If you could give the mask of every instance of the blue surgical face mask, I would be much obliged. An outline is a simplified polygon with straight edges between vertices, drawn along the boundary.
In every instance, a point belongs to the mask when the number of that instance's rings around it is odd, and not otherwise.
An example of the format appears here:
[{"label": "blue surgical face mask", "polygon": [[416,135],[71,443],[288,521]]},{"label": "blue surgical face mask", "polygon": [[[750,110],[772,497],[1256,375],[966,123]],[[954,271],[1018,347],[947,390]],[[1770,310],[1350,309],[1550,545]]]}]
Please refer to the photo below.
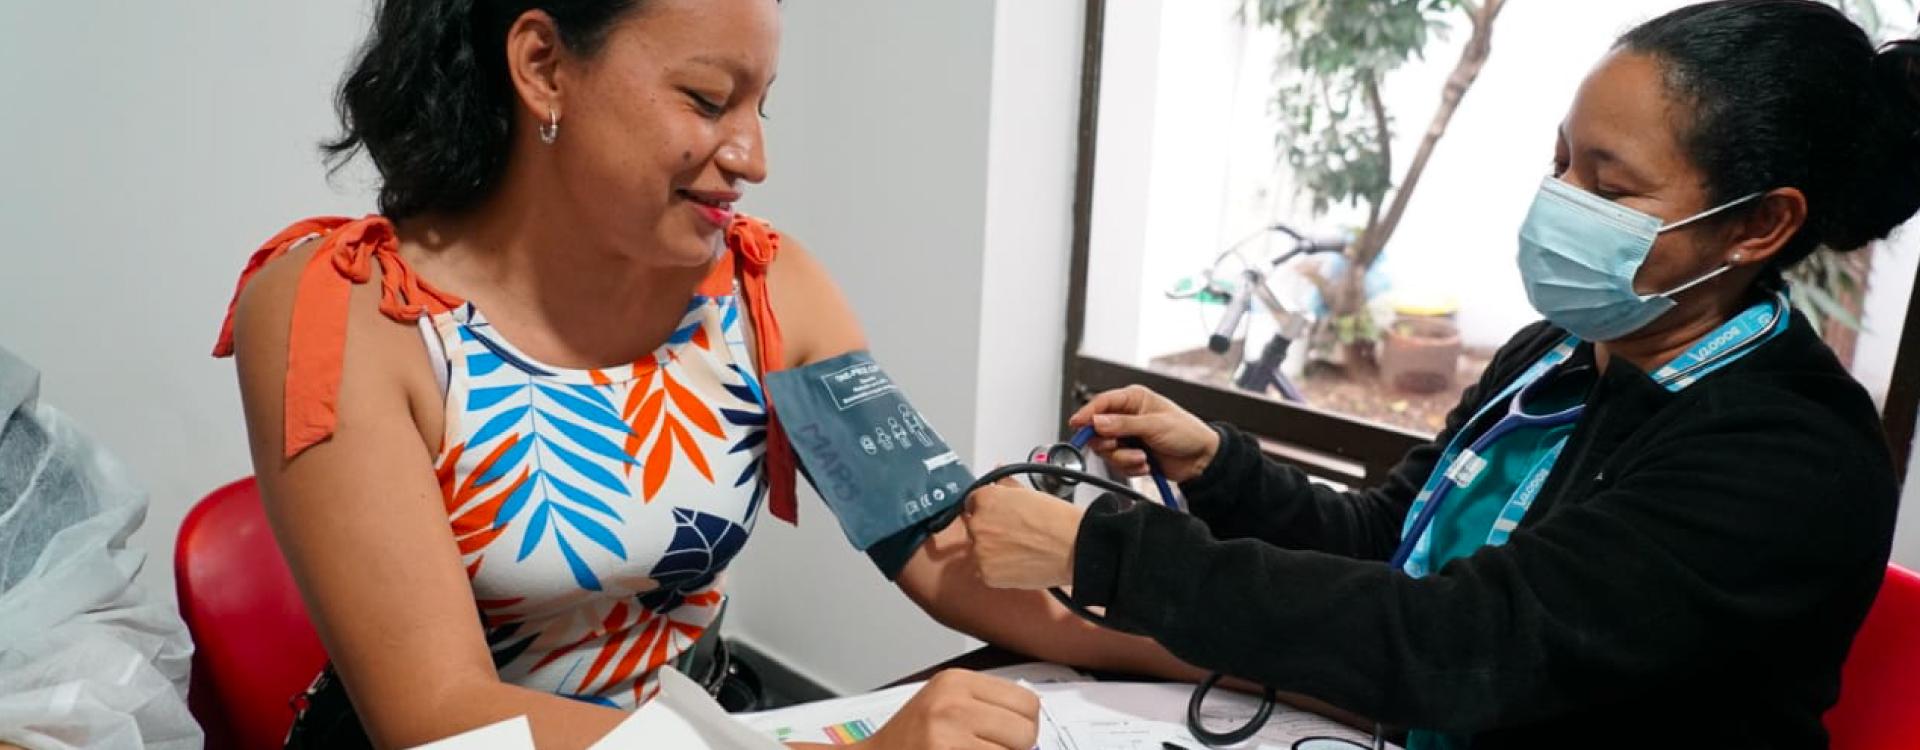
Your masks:
[{"label": "blue surgical face mask", "polygon": [[1518,264],[1530,302],[1549,321],[1585,341],[1606,341],[1621,338],[1645,327],[1674,307],[1674,296],[1728,271],[1730,263],[1673,289],[1654,295],[1641,295],[1634,289],[1633,280],[1660,234],[1685,227],[1760,197],[1762,193],[1751,194],[1664,226],[1661,219],[1605,199],[1550,176],[1544,180],[1519,234]]}]

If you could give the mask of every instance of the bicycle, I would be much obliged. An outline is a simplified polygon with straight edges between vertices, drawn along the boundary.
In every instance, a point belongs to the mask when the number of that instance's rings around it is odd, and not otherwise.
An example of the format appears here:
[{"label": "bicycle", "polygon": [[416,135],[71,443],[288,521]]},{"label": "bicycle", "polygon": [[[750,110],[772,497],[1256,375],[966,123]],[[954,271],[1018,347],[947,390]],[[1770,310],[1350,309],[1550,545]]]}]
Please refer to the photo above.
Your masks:
[{"label": "bicycle", "polygon": [[[1204,282],[1193,285],[1194,276],[1184,277],[1165,293],[1169,299],[1196,299],[1204,303],[1225,299],[1225,312],[1207,341],[1209,350],[1222,355],[1230,352],[1243,322],[1256,302],[1270,313],[1277,329],[1254,360],[1246,360],[1244,345],[1241,360],[1232,379],[1235,388],[1264,395],[1270,388],[1290,402],[1305,403],[1304,395],[1280,369],[1294,342],[1310,334],[1317,320],[1313,314],[1289,306],[1276,295],[1268,282],[1273,272],[1282,270],[1292,261],[1306,256],[1343,253],[1351,241],[1350,235],[1310,236],[1280,222],[1253,232],[1224,250],[1198,276]],[[1293,246],[1269,260],[1257,263],[1247,258],[1240,250],[1251,242],[1275,233],[1291,238]],[[1219,271],[1223,261],[1237,257],[1243,266],[1234,284],[1223,283]]]}]

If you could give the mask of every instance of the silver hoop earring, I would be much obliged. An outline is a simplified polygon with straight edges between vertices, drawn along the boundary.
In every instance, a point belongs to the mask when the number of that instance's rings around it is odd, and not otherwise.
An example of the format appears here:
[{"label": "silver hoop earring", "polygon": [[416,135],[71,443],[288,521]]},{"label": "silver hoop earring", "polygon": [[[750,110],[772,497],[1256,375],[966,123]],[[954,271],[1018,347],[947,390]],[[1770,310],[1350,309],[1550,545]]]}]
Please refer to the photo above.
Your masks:
[{"label": "silver hoop earring", "polygon": [[557,140],[559,126],[557,113],[553,108],[549,108],[549,121],[539,127],[539,138],[544,144],[551,145]]}]

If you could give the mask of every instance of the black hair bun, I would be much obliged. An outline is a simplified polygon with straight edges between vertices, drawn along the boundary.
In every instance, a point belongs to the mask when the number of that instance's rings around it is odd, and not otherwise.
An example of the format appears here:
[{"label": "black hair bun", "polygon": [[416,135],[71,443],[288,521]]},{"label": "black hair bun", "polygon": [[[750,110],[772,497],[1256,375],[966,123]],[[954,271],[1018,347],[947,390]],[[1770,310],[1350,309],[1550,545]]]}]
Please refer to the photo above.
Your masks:
[{"label": "black hair bun", "polygon": [[1902,39],[1882,45],[1871,60],[1878,122],[1870,128],[1861,149],[1866,174],[1861,175],[1865,189],[1859,192],[1863,222],[1829,239],[1828,246],[1837,250],[1851,250],[1885,236],[1912,216],[1920,199],[1920,40]]},{"label": "black hair bun", "polygon": [[1901,39],[1884,44],[1874,57],[1875,76],[1893,115],[1910,126],[1914,140],[1920,141],[1920,39]]}]

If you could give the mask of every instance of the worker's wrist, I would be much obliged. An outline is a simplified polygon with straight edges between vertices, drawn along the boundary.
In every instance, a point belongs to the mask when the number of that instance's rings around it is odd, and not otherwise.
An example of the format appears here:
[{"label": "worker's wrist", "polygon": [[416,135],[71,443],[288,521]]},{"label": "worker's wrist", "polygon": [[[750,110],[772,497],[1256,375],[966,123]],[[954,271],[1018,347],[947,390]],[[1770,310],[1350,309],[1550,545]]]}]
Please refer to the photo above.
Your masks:
[{"label": "worker's wrist", "polygon": [[[1208,426],[1210,433],[1210,450],[1206,451],[1205,462],[1192,477],[1179,482],[1181,490],[1189,502],[1189,509],[1199,513],[1201,505],[1231,500],[1248,469],[1244,448],[1234,442],[1243,439],[1224,423],[1212,422]],[[1226,498],[1216,497],[1224,491],[1228,494]]]},{"label": "worker's wrist", "polygon": [[1193,468],[1190,475],[1180,482],[1184,485],[1203,485],[1211,483],[1221,471],[1222,454],[1227,448],[1228,435],[1223,427],[1217,423],[1209,422],[1201,453],[1193,463]]},{"label": "worker's wrist", "polygon": [[1064,512],[1059,513],[1051,526],[1051,532],[1056,544],[1054,548],[1062,551],[1061,559],[1057,560],[1058,571],[1056,580],[1048,585],[1055,586],[1070,586],[1074,578],[1074,563],[1079,533],[1085,514],[1085,508],[1075,505],[1063,504],[1065,508]]},{"label": "worker's wrist", "polygon": [[1204,443],[1203,451],[1196,461],[1188,478],[1193,479],[1204,475],[1209,467],[1213,465],[1219,454],[1224,438],[1220,428],[1213,424],[1209,423]]}]

